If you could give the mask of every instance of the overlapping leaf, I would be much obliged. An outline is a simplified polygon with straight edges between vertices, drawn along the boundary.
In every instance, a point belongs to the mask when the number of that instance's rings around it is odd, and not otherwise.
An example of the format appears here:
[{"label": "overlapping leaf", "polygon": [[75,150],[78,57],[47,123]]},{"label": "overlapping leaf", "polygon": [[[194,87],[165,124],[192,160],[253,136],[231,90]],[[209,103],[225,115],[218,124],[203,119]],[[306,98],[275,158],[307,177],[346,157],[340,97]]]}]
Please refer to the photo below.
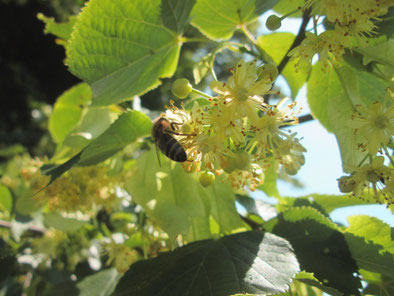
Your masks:
[{"label": "overlapping leaf", "polygon": [[237,293],[263,293],[274,294],[286,291],[292,279],[299,270],[298,263],[288,242],[283,239],[269,233],[257,232],[244,232],[224,237],[218,240],[207,240],[196,242],[161,255],[155,259],[140,261],[131,266],[119,282],[113,295],[118,296],[124,295],[145,296],[155,295],[159,296],[183,296],[206,295],[225,296]]}]

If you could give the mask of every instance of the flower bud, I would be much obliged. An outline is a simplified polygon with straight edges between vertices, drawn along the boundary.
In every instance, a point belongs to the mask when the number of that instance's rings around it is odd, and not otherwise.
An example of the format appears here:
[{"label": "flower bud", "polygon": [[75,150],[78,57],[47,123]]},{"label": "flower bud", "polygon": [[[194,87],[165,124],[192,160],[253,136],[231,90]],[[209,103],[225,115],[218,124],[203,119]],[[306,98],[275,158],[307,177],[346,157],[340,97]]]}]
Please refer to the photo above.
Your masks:
[{"label": "flower bud", "polygon": [[268,63],[258,68],[257,72],[258,76],[258,80],[264,79],[268,79],[268,81],[273,82],[276,78],[278,75],[278,71],[276,66],[272,63]]},{"label": "flower bud", "polygon": [[186,98],[191,91],[192,91],[192,87],[188,79],[184,78],[182,78],[174,81],[172,85],[171,90],[174,96],[175,96],[182,99]]},{"label": "flower bud", "polygon": [[275,31],[281,27],[281,18],[275,15],[272,15],[268,17],[266,21],[266,27],[271,31]]},{"label": "flower bud", "polygon": [[352,180],[352,177],[348,176],[344,176],[338,179],[338,184],[339,188],[342,193],[348,193],[353,191],[355,187],[355,183],[356,184],[354,180]]},{"label": "flower bud", "polygon": [[213,184],[215,180],[215,176],[212,172],[206,171],[202,172],[200,172],[199,177],[199,181],[202,186],[206,188],[207,187]]}]

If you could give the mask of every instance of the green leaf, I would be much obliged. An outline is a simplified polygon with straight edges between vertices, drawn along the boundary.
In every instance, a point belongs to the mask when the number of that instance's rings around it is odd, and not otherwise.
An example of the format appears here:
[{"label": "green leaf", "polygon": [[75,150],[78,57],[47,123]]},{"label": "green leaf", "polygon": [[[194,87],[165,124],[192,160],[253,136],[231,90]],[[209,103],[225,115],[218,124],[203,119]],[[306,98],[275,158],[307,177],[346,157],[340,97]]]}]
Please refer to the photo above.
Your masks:
[{"label": "green leaf", "polygon": [[382,251],[386,251],[390,252],[394,255],[394,244],[391,238],[391,227],[377,218],[365,215],[349,216],[348,218],[349,226],[346,230],[346,232],[351,233],[357,236],[362,236],[367,240],[379,245],[383,247]]},{"label": "green leaf", "polygon": [[284,198],[279,200],[280,205],[285,201],[290,207],[299,199],[305,199],[312,203],[316,203],[322,207],[326,213],[330,213],[335,209],[344,207],[360,205],[368,205],[372,203],[370,202],[361,200],[361,199],[348,195],[329,195],[313,193],[315,194],[309,194],[309,195],[297,198]]},{"label": "green leaf", "polygon": [[283,239],[269,233],[255,232],[244,232],[224,237],[218,240],[206,240],[193,243],[177,249],[174,251],[161,254],[155,259],[140,261],[132,265],[119,282],[113,295],[118,296],[125,295],[142,296],[159,295],[163,296],[184,295],[206,295],[225,296],[236,293],[267,293],[272,294],[286,291],[291,280],[299,270],[298,264],[290,245]]},{"label": "green leaf", "polygon": [[339,80],[337,75],[332,67],[326,67],[323,73],[321,63],[317,62],[312,68],[311,75],[307,83],[307,95],[308,103],[312,112],[312,115],[319,120],[319,121],[329,132],[333,132],[331,124],[333,122],[329,119],[328,112],[328,106],[329,102],[332,98],[341,94],[342,92],[342,88]]},{"label": "green leaf", "polygon": [[301,17],[302,15],[301,11],[297,8],[302,7],[303,7],[305,1],[303,0],[280,0],[273,8],[273,10],[278,13],[282,15],[284,15],[296,10],[298,10],[299,11],[295,13],[290,15],[289,17],[293,17],[293,18],[297,17]]},{"label": "green leaf", "polygon": [[255,0],[219,0],[214,2],[209,0],[198,0],[192,12],[192,19],[191,24],[200,30],[204,35],[214,40],[226,40],[231,38],[235,30],[239,29],[240,25],[249,23],[255,20],[259,16],[255,11]]},{"label": "green leaf", "polygon": [[125,0],[114,1],[110,0],[91,0],[79,16],[67,49],[67,58],[66,63],[69,67],[71,72],[91,85],[93,93],[93,105],[109,105],[124,101],[135,95],[141,95],[161,84],[159,78],[171,77],[176,69],[181,44],[178,35],[162,25],[160,14],[161,0],[137,0],[133,1]]},{"label": "green leaf", "polygon": [[161,0],[161,17],[164,25],[168,28],[179,33],[182,33],[186,24],[188,23],[190,13],[194,5],[196,0]]},{"label": "green leaf", "polygon": [[98,296],[107,296],[111,295],[114,290],[117,283],[120,277],[116,269],[114,268],[103,270],[97,273],[90,276],[86,277],[76,285],[79,290],[78,296],[89,296],[93,295]]},{"label": "green leaf", "polygon": [[264,181],[263,185],[260,185],[257,189],[261,190],[269,197],[279,197],[280,195],[277,186],[277,181],[278,175],[275,161],[271,161],[271,164],[267,171],[265,172],[264,177]]},{"label": "green leaf", "polygon": [[[272,59],[276,65],[279,65],[282,59],[286,56],[287,52],[291,46],[296,36],[291,33],[274,33],[267,35],[260,36],[257,41],[259,45]],[[297,95],[299,90],[303,85],[306,81],[307,75],[306,71],[300,71],[296,72],[294,66],[296,62],[294,61],[289,61],[283,70],[282,74],[286,80],[291,90],[291,95],[294,99]]]},{"label": "green leaf", "polygon": [[354,234],[350,232],[345,232],[344,234],[352,256],[356,260],[358,267],[366,270],[391,276],[394,274],[394,263],[393,254],[389,252],[384,252],[384,251],[381,245],[375,244],[371,241],[368,242],[366,238]]},{"label": "green leaf", "polygon": [[335,289],[345,294],[349,294],[360,295],[358,290],[361,286],[359,278],[354,276],[358,269],[347,246],[344,235],[340,232],[338,227],[330,220],[313,208],[307,207],[297,207],[281,213],[274,219],[264,224],[264,229],[285,238],[290,242],[294,249],[302,270],[313,273],[316,278],[326,287]]},{"label": "green leaf", "polygon": [[148,116],[141,112],[133,110],[126,112],[119,116],[117,120],[103,133],[87,146],[82,152],[78,164],[83,166],[92,165],[101,162],[115,154],[129,144],[135,141],[139,138],[149,135],[152,127],[152,123]]},{"label": "green leaf", "polygon": [[84,83],[80,83],[66,91],[58,98],[56,102],[52,113],[49,119],[49,130],[54,140],[58,143],[62,143],[65,138],[70,132],[78,123],[82,116],[83,110],[87,104],[91,101],[91,96],[92,96],[90,87]]},{"label": "green leaf", "polygon": [[101,134],[113,123],[116,118],[115,113],[111,111],[109,107],[89,107],[83,114],[78,124],[66,137],[63,142],[64,146],[67,146],[76,149],[81,149],[87,146],[91,142],[95,139]]},{"label": "green leaf", "polygon": [[38,13],[37,16],[38,19],[45,23],[45,26],[44,33],[48,34],[52,34],[61,39],[63,41],[59,42],[65,45],[65,44],[71,37],[71,35],[72,31],[77,19],[77,17],[73,16],[70,17],[68,22],[59,23],[55,23],[54,18],[44,16],[42,13]]},{"label": "green leaf", "polygon": [[13,200],[12,195],[8,188],[5,186],[1,184],[0,185],[0,211],[6,211],[9,213],[11,213],[13,204]]},{"label": "green leaf", "polygon": [[375,61],[390,68],[393,73],[394,71],[394,42],[393,38],[375,46],[364,48],[361,47],[356,49],[356,50],[364,55],[363,60],[363,64],[366,65],[372,61]]},{"label": "green leaf", "polygon": [[62,164],[58,165],[46,165],[41,168],[42,173],[50,176],[50,180],[46,186],[39,191],[41,191],[47,187],[63,174],[75,165],[86,166],[96,164],[112,156],[129,144],[141,137],[148,135],[151,131],[152,123],[150,119],[142,112],[132,110],[124,113],[102,134],[81,151],[70,159]]},{"label": "green leaf", "polygon": [[358,104],[364,104],[368,106],[373,102],[377,100],[380,96],[382,99],[385,95],[385,90],[387,86],[385,81],[370,73],[356,68],[349,64],[345,64],[340,67],[335,69],[345,94],[350,101],[354,106]]},{"label": "green leaf", "polygon": [[187,235],[195,220],[199,218],[207,222],[199,224],[204,228],[194,228],[193,231],[195,235],[194,239],[202,239],[210,237],[209,226],[209,206],[207,203],[207,197],[199,183],[193,178],[191,174],[187,174],[181,166],[168,160],[162,158],[162,166],[159,167],[154,148],[139,157],[132,169],[131,176],[126,183],[126,189],[137,203],[142,206],[150,217],[155,220],[162,229],[168,233],[171,239],[175,239],[180,233]]},{"label": "green leaf", "polygon": [[362,275],[363,280],[365,280],[368,284],[368,286],[363,290],[364,294],[369,295],[394,295],[394,277],[392,276],[382,275],[375,273],[369,272],[365,270],[360,270],[360,274]]},{"label": "green leaf", "polygon": [[46,227],[52,227],[56,229],[60,230],[64,232],[72,232],[76,231],[88,223],[85,221],[78,220],[73,218],[66,218],[54,213],[44,213],[44,223]]},{"label": "green leaf", "polygon": [[346,128],[354,113],[354,108],[347,96],[343,95],[339,95],[331,98],[328,104],[328,116],[333,133],[334,132],[340,149],[343,171],[347,173],[351,173],[364,157],[364,153],[358,148],[357,143],[360,143],[359,136],[354,133],[354,129],[350,128]]}]

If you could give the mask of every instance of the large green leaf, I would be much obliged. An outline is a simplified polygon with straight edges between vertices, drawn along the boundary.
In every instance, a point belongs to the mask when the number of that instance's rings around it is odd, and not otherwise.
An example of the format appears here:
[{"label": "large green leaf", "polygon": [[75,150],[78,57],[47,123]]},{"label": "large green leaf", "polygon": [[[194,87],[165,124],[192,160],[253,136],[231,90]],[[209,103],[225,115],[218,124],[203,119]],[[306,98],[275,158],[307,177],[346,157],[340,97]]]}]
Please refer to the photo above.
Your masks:
[{"label": "large green leaf", "polygon": [[367,240],[379,245],[383,247],[382,251],[386,251],[390,252],[394,254],[394,245],[393,241],[391,237],[391,227],[377,218],[365,215],[349,216],[348,218],[349,226],[346,230],[346,232],[351,233],[355,235],[364,237]]},{"label": "large green leaf", "polygon": [[283,198],[278,199],[279,203],[278,207],[282,210],[287,209],[293,206],[298,206],[302,204],[302,200],[307,200],[313,208],[313,204],[319,205],[327,214],[331,213],[335,209],[344,207],[360,205],[365,205],[372,204],[371,202],[365,201],[350,195],[333,195],[319,194],[316,193],[296,198],[289,197]]},{"label": "large green leaf", "polygon": [[81,83],[66,91],[58,98],[54,106],[54,108],[49,120],[49,130],[54,140],[58,143],[62,143],[65,138],[69,133],[78,123],[82,116],[83,111],[86,106],[91,100],[91,96],[92,96],[90,87],[86,83]]},{"label": "large green leaf", "polygon": [[175,71],[181,44],[176,33],[163,26],[161,21],[160,10],[161,0],[146,1],[142,0],[131,1],[127,0],[91,0],[83,10],[78,19],[68,46],[66,62],[72,73],[89,83],[93,90],[94,105],[107,105],[121,102],[135,95],[142,94],[155,87],[160,83],[159,78],[172,76]]},{"label": "large green leaf", "polygon": [[236,293],[263,293],[272,294],[286,291],[292,279],[299,270],[299,266],[290,246],[287,241],[269,233],[257,232],[244,232],[224,237],[218,240],[206,240],[193,243],[177,249],[175,251],[162,254],[155,259],[140,261],[132,265],[119,282],[113,296],[129,295],[138,296],[149,296],[153,295],[162,296],[183,296],[206,295],[225,296]]},{"label": "large green leaf", "polygon": [[356,50],[364,55],[363,60],[363,62],[365,65],[371,62],[371,61],[375,61],[381,64],[389,67],[394,74],[394,39],[390,39],[386,41],[377,45],[365,48],[360,47],[356,49]]},{"label": "large green leaf", "polygon": [[181,166],[167,159],[162,159],[162,166],[159,167],[154,150],[153,149],[139,157],[132,169],[131,175],[126,184],[126,188],[136,202],[144,207],[145,211],[156,221],[161,228],[169,234],[172,239],[181,234],[187,235],[187,241],[207,238],[211,238],[210,225],[210,219],[213,219],[217,224],[221,233],[229,233],[244,226],[237,212],[235,205],[234,193],[229,185],[217,179],[214,184],[207,188],[202,187],[192,174],[188,174]]},{"label": "large green leaf", "polygon": [[217,40],[226,40],[231,38],[234,31],[238,29],[241,25],[250,23],[255,20],[263,12],[271,8],[277,1],[242,0],[219,0],[215,1],[205,0],[198,0],[192,12],[192,25],[198,28],[203,34],[212,39]]},{"label": "large green leaf", "polygon": [[185,26],[188,22],[190,13],[194,5],[196,0],[161,0],[162,5],[161,6],[161,14],[162,20],[164,25],[170,29],[177,32],[182,33]]},{"label": "large green leaf", "polygon": [[307,83],[307,93],[308,103],[312,112],[312,115],[319,120],[319,121],[328,131],[332,132],[332,122],[329,118],[328,113],[328,104],[332,97],[340,95],[342,92],[342,88],[339,80],[337,75],[334,70],[331,66],[324,68],[325,73],[322,71],[322,67],[319,61],[312,68],[311,75]]},{"label": "large green leaf", "polygon": [[349,250],[344,236],[338,227],[327,218],[316,210],[310,207],[297,207],[281,213],[275,218],[263,225],[264,229],[285,238],[290,242],[294,249],[302,270],[313,273],[316,278],[326,286],[337,290],[345,294],[349,294],[360,295],[358,290],[361,286],[359,278],[353,275],[359,270]]},{"label": "large green leaf", "polygon": [[148,116],[141,112],[132,110],[122,114],[109,128],[86,147],[82,152],[80,160],[78,164],[81,165],[90,165],[95,164],[104,160],[115,154],[129,144],[135,141],[139,138],[149,135],[152,127],[152,123]]},{"label": "large green leaf", "polygon": [[[287,52],[291,46],[296,36],[291,33],[283,33],[274,33],[267,35],[260,36],[257,41],[259,45],[272,58],[277,66],[285,56]],[[296,72],[294,65],[295,65],[296,61],[289,61],[283,70],[282,74],[285,78],[291,90],[291,95],[294,99],[297,95],[299,90],[303,85],[306,81],[307,75],[306,71],[300,71]]]},{"label": "large green leaf", "polygon": [[390,276],[394,275],[394,261],[393,254],[389,252],[385,252],[382,246],[374,243],[373,241],[367,241],[367,238],[354,234],[350,232],[345,232],[344,234],[352,256],[356,260],[358,267],[373,272],[384,274]]}]

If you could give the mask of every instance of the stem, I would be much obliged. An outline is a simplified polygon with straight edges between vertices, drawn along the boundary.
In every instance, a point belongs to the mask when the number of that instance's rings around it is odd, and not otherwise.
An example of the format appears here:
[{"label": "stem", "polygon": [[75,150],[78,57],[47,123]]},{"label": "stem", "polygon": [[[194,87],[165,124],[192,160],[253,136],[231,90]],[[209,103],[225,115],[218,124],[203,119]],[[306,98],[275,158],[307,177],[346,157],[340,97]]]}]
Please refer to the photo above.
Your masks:
[{"label": "stem", "polygon": [[305,38],[305,31],[310,19],[309,10],[306,10],[303,15],[302,18],[302,23],[300,27],[299,31],[293,43],[286,53],[282,60],[281,61],[278,66],[278,75],[280,75],[284,68],[287,64],[289,62],[290,58],[288,55],[289,52],[296,47],[301,44],[301,43]]},{"label": "stem", "polygon": [[212,99],[212,97],[198,90],[193,88],[192,91],[193,92],[198,94],[206,98],[211,99]]},{"label": "stem", "polygon": [[253,35],[249,32],[245,24],[242,24],[240,28],[241,30],[251,43],[258,49],[259,49],[259,47],[256,40]]}]

